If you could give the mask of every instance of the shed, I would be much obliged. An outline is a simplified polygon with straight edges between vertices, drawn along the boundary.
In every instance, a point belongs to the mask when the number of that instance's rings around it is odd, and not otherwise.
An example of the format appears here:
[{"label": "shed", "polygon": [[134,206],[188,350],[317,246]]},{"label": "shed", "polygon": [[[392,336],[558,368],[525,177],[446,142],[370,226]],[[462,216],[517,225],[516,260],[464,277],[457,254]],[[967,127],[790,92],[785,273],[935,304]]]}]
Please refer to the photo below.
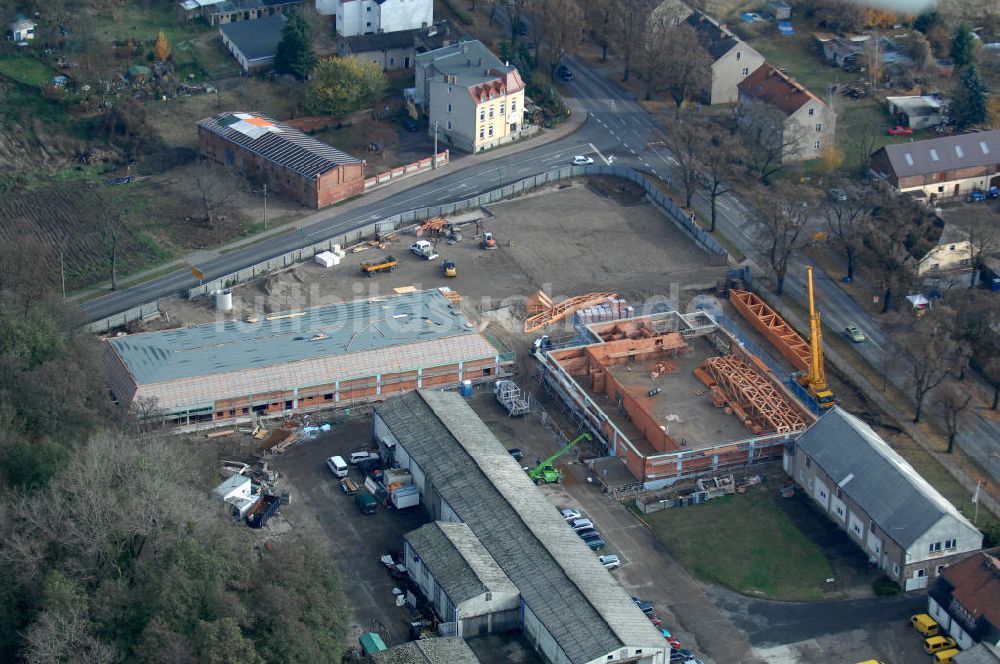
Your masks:
[{"label": "shed", "polygon": [[252,21],[242,21],[224,24],[218,29],[224,45],[237,61],[245,72],[261,72],[272,68],[276,51],[286,20],[282,13]]},{"label": "shed", "polygon": [[783,0],[773,0],[767,4],[767,8],[774,16],[778,20],[786,20],[791,18],[792,14],[792,9],[791,5]]},{"label": "shed", "polygon": [[33,40],[35,36],[35,29],[37,24],[33,20],[24,18],[18,18],[9,25],[8,34],[8,38],[15,42],[23,42]]},{"label": "shed", "polygon": [[366,655],[370,656],[376,653],[382,652],[388,650],[383,640],[380,635],[374,632],[368,632],[361,635],[359,639],[360,646]]},{"label": "shed", "polygon": [[894,96],[886,97],[889,111],[897,124],[907,126],[913,129],[921,129],[940,124],[946,120],[948,102],[937,97],[928,95],[913,95],[911,96]]}]

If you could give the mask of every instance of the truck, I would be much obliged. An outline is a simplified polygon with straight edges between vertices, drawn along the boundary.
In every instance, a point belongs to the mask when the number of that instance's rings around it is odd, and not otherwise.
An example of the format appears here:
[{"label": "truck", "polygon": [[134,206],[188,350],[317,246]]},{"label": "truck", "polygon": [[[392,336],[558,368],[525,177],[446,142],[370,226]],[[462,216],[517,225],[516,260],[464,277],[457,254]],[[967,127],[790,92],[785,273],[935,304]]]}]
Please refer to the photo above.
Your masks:
[{"label": "truck", "polygon": [[419,240],[410,245],[410,251],[414,254],[426,260],[431,260],[435,259],[439,256],[434,250],[433,244],[426,240]]},{"label": "truck", "polygon": [[355,496],[355,504],[363,515],[373,515],[376,513],[378,503],[374,496],[366,491],[359,491]]},{"label": "truck", "polygon": [[387,255],[378,259],[361,263],[361,269],[368,277],[374,277],[376,273],[383,272],[390,272],[394,270],[398,264],[398,260],[391,255]]},{"label": "truck", "polygon": [[565,445],[555,454],[547,459],[539,462],[536,467],[528,471],[528,477],[538,485],[549,483],[561,482],[563,477],[561,472],[553,466],[554,462],[578,444],[584,440],[592,440],[591,435],[587,433],[583,433]]}]

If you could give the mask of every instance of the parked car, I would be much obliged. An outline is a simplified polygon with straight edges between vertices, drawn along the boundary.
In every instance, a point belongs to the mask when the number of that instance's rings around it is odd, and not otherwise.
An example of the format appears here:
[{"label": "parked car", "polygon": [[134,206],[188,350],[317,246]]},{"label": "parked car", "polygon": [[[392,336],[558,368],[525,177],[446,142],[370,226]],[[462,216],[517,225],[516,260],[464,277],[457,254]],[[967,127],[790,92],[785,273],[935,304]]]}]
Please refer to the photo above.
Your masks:
[{"label": "parked car", "polygon": [[523,456],[522,452],[520,448],[511,448],[507,450],[510,455],[517,461],[521,461]]},{"label": "parked car", "polygon": [[378,453],[363,450],[359,451],[351,452],[349,459],[351,466],[370,461],[379,461]]},{"label": "parked car", "polygon": [[349,469],[343,458],[339,456],[332,456],[327,459],[326,463],[331,472],[337,477],[339,478],[348,477]]},{"label": "parked car", "polygon": [[857,325],[857,324],[850,320],[845,327],[845,334],[849,340],[855,343],[861,343],[867,340],[864,334]]},{"label": "parked car", "polygon": [[585,518],[579,518],[569,522],[571,529],[575,531],[583,530],[589,528],[593,528],[594,526],[593,522],[589,519]]},{"label": "parked car", "polygon": [[641,610],[645,613],[651,613],[654,608],[652,604],[644,601],[637,597],[633,596],[632,599],[637,606]]},{"label": "parked car", "polygon": [[939,635],[940,631],[940,626],[931,616],[925,613],[911,615],[911,624],[916,630],[926,638]]},{"label": "parked car", "polygon": [[887,130],[888,135],[894,136],[911,135],[913,134],[913,130],[911,128],[900,125],[896,125],[896,126]]},{"label": "parked car", "polygon": [[599,556],[598,560],[606,569],[611,570],[620,567],[621,562],[618,556],[613,554],[609,554],[607,555]]},{"label": "parked car", "polygon": [[647,613],[646,616],[654,626],[659,627],[662,623],[661,619],[654,613]]},{"label": "parked car", "polygon": [[408,117],[403,120],[403,126],[406,130],[410,132],[414,132],[418,131],[418,123],[413,119]]},{"label": "parked car", "polygon": [[599,532],[589,528],[589,532],[577,534],[585,541],[589,541],[595,539],[602,539]]},{"label": "parked car", "polygon": [[671,649],[670,654],[669,661],[673,663],[676,662],[681,664],[685,664],[693,659],[693,654],[691,651],[684,649],[675,650]]},{"label": "parked car", "polygon": [[677,638],[672,636],[668,636],[665,640],[670,645],[673,650],[681,650],[681,644]]},{"label": "parked car", "polygon": [[581,155],[577,155],[573,157],[572,163],[579,166],[586,165],[590,165],[594,163],[593,158],[587,156]]},{"label": "parked car", "polygon": [[936,636],[925,639],[924,644],[924,651],[928,654],[933,654],[943,650],[951,649],[956,647],[956,640],[950,637],[940,636]]},{"label": "parked car", "polygon": [[836,201],[840,202],[844,202],[849,199],[848,195],[844,189],[838,188],[833,188],[828,191],[831,198]]},{"label": "parked car", "polygon": [[341,487],[343,491],[346,495],[351,496],[358,494],[358,488],[356,484],[351,478],[345,478],[341,480]]},{"label": "parked car", "polygon": [[974,190],[967,195],[966,202],[983,202],[987,200],[987,195],[985,192],[978,190]]},{"label": "parked car", "polygon": [[599,538],[594,538],[596,539],[585,540],[585,542],[591,550],[597,551],[605,547],[606,543],[603,539]]},{"label": "parked car", "polygon": [[560,74],[561,78],[565,81],[572,81],[575,77],[573,73],[567,69]]},{"label": "parked car", "polygon": [[573,521],[582,518],[582,513],[578,509],[572,508],[561,508],[560,512],[564,519],[568,521]]},{"label": "parked car", "polygon": [[410,252],[427,260],[432,260],[438,257],[438,255],[434,250],[433,244],[426,240],[419,240],[410,245]]}]

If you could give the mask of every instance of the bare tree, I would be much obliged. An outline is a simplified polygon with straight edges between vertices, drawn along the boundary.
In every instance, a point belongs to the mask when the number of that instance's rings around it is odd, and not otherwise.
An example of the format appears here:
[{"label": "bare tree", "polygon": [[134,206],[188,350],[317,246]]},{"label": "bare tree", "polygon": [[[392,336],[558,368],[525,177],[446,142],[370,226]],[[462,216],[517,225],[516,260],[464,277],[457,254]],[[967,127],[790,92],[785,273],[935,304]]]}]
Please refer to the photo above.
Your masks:
[{"label": "bare tree", "polygon": [[708,54],[701,45],[693,28],[685,23],[666,30],[662,36],[656,35],[665,45],[663,56],[669,64],[661,69],[659,76],[662,80],[665,89],[673,101],[678,112],[684,102],[693,97],[702,95],[705,87],[705,81],[711,79],[710,69],[712,62]]},{"label": "bare tree", "polygon": [[743,158],[742,144],[738,142],[731,143],[724,141],[714,127],[709,127],[709,137],[699,156],[699,160],[703,173],[706,191],[710,202],[711,223],[709,231],[716,232],[718,199],[733,190],[728,182],[736,177],[736,166]]},{"label": "bare tree", "polygon": [[586,24],[593,39],[600,45],[602,52],[601,62],[607,62],[608,48],[613,36],[615,25],[613,18],[614,0],[593,0],[585,4],[585,10]]},{"label": "bare tree", "polygon": [[[871,204],[864,192],[852,192],[845,200],[835,200],[827,204],[824,210],[826,221],[826,226],[833,239],[843,252],[847,266],[847,280],[853,280],[857,257],[862,247],[863,233],[872,210]],[[847,192],[846,185],[842,185],[842,191]]]},{"label": "bare tree", "polygon": [[745,148],[747,163],[753,175],[762,183],[767,183],[768,179],[785,168],[784,160],[793,150],[798,138],[797,129],[785,129],[785,115],[778,109],[758,100],[744,100],[736,106],[736,120]]},{"label": "bare tree", "polygon": [[645,8],[645,4],[634,0],[612,0],[613,14],[615,21],[613,33],[614,37],[614,43],[618,48],[623,61],[623,70],[622,81],[628,81],[630,76],[632,67],[644,41],[646,32],[649,28],[648,21],[648,14]]},{"label": "bare tree", "polygon": [[1000,234],[995,219],[981,215],[977,215],[970,219],[966,226],[969,239],[969,261],[973,271],[970,281],[970,289],[975,286],[983,270],[983,261],[1000,247]]},{"label": "bare tree", "polygon": [[881,135],[879,131],[879,126],[875,123],[867,123],[852,134],[850,141],[858,158],[858,175],[867,178],[872,154],[877,149]]},{"label": "bare tree", "polygon": [[99,221],[99,229],[100,237],[109,265],[112,291],[117,290],[118,285],[117,278],[117,263],[119,255],[119,244],[126,231],[125,224],[129,214],[128,210],[122,209],[116,214],[107,214]]},{"label": "bare tree", "polygon": [[812,190],[802,186],[791,186],[771,189],[758,195],[755,205],[760,214],[759,232],[755,240],[767,266],[774,274],[776,285],[775,293],[779,296],[783,294],[786,275],[792,255],[804,249],[808,241],[804,233],[810,214],[810,204],[813,200]]},{"label": "bare tree", "polygon": [[67,608],[43,610],[26,631],[24,638],[26,646],[25,661],[35,664],[60,664],[73,661],[97,664],[113,664],[122,661],[122,657],[112,645],[100,641],[95,635],[95,626],[88,617],[85,609],[79,606],[72,606]]},{"label": "bare tree", "polygon": [[650,100],[665,87],[665,78],[664,74],[673,64],[670,53],[670,43],[660,31],[648,29],[643,32],[641,48],[637,55],[637,63],[638,75],[644,83],[646,100]]},{"label": "bare tree", "polygon": [[199,176],[194,178],[194,185],[202,205],[204,223],[211,230],[218,242],[224,239],[225,233],[231,222],[236,222],[224,213],[229,203],[242,191],[246,188],[247,182],[240,176],[217,164],[210,162],[204,162],[200,171]]},{"label": "bare tree", "polygon": [[995,412],[1000,404],[1000,357],[992,357],[984,363],[981,369],[982,374],[987,381],[993,386],[993,398],[991,407]]},{"label": "bare tree", "polygon": [[907,244],[913,224],[911,213],[900,199],[887,192],[878,202],[865,229],[861,259],[863,265],[873,271],[878,277],[882,292],[882,314],[887,313],[891,307],[893,294],[913,281],[912,258],[907,248]]},{"label": "bare tree", "polygon": [[953,314],[946,307],[938,307],[935,311],[916,320],[910,328],[898,334],[895,340],[899,348],[904,351],[908,367],[909,381],[915,403],[914,423],[920,422],[926,397],[928,393],[939,385],[950,375],[956,372],[959,366],[968,359],[968,346],[956,341],[953,336]]},{"label": "bare tree", "polygon": [[561,60],[568,50],[579,42],[584,27],[583,12],[577,0],[533,0],[528,7],[532,18],[532,24],[538,31],[537,49],[541,58],[549,68],[553,75]]},{"label": "bare tree", "polygon": [[947,436],[947,453],[952,454],[954,444],[959,428],[961,414],[966,410],[972,400],[972,395],[957,384],[948,384],[943,387],[943,393],[941,397],[941,404]]},{"label": "bare tree", "polygon": [[690,209],[694,194],[697,190],[699,183],[699,168],[701,164],[699,158],[706,139],[703,123],[698,122],[694,115],[689,115],[685,117],[686,122],[676,124],[673,129],[663,136],[663,143],[673,155],[678,163],[677,168],[684,193],[684,206]]}]

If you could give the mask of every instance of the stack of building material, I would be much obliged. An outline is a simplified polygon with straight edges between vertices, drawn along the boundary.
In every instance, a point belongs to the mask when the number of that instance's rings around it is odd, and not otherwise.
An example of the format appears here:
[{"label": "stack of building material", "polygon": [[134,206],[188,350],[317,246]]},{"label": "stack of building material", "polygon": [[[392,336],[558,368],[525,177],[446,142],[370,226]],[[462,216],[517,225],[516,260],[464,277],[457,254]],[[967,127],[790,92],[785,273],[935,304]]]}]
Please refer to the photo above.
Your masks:
[{"label": "stack of building material", "polygon": [[314,261],[324,267],[328,268],[339,264],[340,262],[346,255],[339,244],[335,244],[330,251],[325,251],[318,253],[314,256]]},{"label": "stack of building material", "polygon": [[634,317],[634,307],[628,305],[626,300],[614,297],[610,297],[605,301],[577,311],[574,316],[574,326],[581,326],[593,323],[600,323]]}]

